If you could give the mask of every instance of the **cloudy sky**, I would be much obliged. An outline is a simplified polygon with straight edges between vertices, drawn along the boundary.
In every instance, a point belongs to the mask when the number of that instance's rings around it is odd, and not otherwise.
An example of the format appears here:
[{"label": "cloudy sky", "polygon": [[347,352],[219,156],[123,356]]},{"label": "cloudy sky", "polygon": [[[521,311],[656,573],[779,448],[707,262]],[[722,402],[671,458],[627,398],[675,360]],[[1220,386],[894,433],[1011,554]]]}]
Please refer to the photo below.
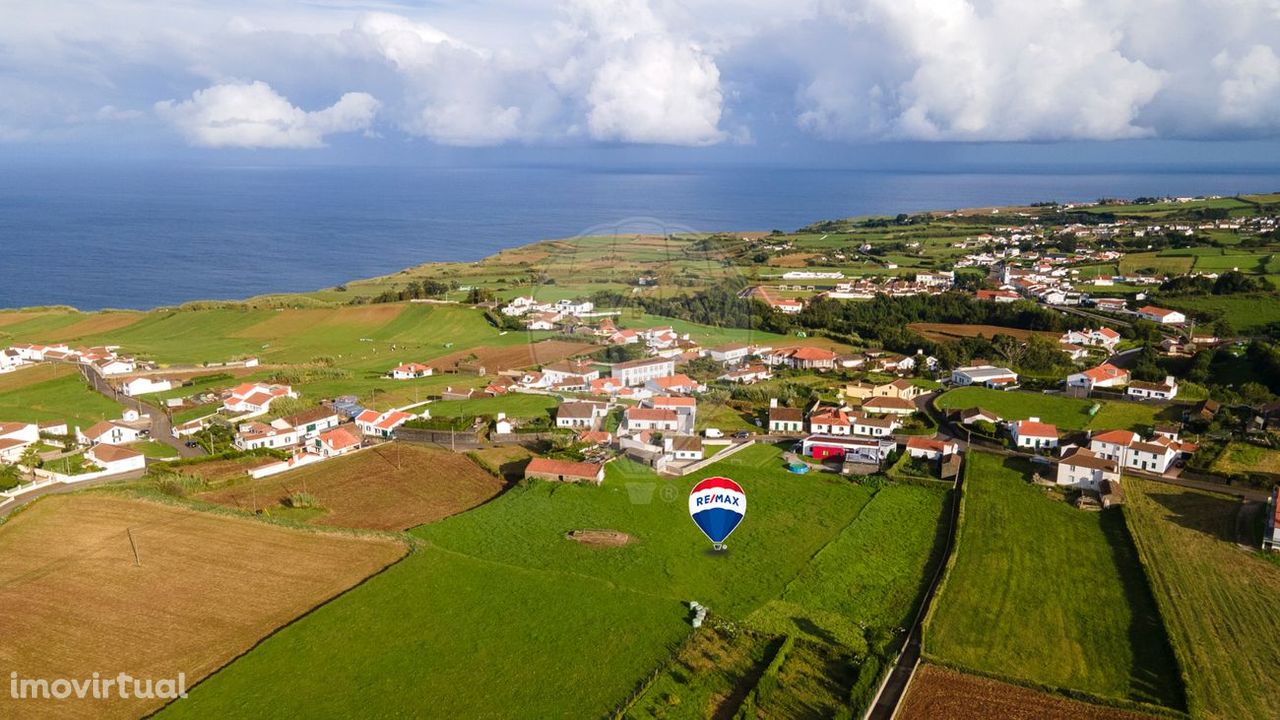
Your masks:
[{"label": "cloudy sky", "polygon": [[1149,145],[1207,157],[1219,152],[1258,160],[1257,148],[1272,152],[1280,135],[1280,0],[496,0],[464,1],[222,0],[0,0],[0,151],[100,153],[257,153],[320,157],[449,155],[464,152],[608,152],[780,156],[832,148],[908,148],[920,155],[932,149],[1066,147],[1104,156],[1110,147],[1141,156]]}]

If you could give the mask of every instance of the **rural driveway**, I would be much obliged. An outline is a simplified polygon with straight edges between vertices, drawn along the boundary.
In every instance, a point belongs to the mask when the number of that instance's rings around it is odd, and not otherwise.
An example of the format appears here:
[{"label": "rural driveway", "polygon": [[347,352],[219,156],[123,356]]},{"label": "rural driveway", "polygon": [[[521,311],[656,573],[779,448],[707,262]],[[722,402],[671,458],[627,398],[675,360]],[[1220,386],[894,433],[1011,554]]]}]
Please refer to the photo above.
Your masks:
[{"label": "rural driveway", "polygon": [[127,407],[135,407],[139,412],[148,414],[150,419],[150,438],[174,448],[182,458],[190,458],[205,455],[204,449],[188,447],[181,439],[173,437],[171,419],[164,410],[135,398],[124,395],[111,386],[103,377],[82,366],[81,373],[94,390]]}]

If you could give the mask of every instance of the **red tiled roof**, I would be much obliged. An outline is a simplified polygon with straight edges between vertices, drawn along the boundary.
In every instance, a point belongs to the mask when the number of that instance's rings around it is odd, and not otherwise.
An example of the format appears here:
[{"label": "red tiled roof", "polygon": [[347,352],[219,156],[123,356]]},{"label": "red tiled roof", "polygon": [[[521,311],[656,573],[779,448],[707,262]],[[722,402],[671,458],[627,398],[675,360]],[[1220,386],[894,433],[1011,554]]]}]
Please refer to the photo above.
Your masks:
[{"label": "red tiled roof", "polygon": [[1056,426],[1045,423],[1026,420],[1020,420],[1014,424],[1016,431],[1019,436],[1039,437],[1046,437],[1057,438],[1058,434]]},{"label": "red tiled roof", "polygon": [[142,454],[131,449],[123,447],[110,445],[97,445],[86,453],[105,463],[116,462],[142,456]]},{"label": "red tiled roof", "polygon": [[336,428],[320,435],[319,437],[322,442],[335,450],[340,450],[345,448],[359,445],[360,441],[344,428]]},{"label": "red tiled roof", "polygon": [[660,408],[633,408],[626,409],[626,418],[629,420],[652,421],[673,421],[677,420],[677,416],[674,411]]},{"label": "red tiled roof", "polygon": [[1139,436],[1131,431],[1121,430],[1110,430],[1093,436],[1090,440],[1099,442],[1127,446],[1138,440]]}]

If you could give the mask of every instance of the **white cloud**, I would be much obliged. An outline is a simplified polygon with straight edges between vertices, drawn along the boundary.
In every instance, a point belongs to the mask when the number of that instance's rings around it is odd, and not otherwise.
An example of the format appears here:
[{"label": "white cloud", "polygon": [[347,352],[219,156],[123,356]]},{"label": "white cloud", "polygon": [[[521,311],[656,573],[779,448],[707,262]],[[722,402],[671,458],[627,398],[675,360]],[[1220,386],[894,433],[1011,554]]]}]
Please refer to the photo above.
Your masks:
[{"label": "white cloud", "polygon": [[[141,0],[50,0],[14,5],[0,26],[0,125],[10,142],[49,135],[109,137],[125,128],[145,138],[160,114],[196,145],[315,147],[330,133],[369,129],[376,104],[380,131],[450,145],[599,142],[703,145],[745,138],[781,145],[806,136],[837,140],[1033,141],[1067,139],[1280,137],[1280,13],[1274,0],[834,0],[593,0],[391,3],[200,0],[159,5]],[[308,113],[270,90],[232,79],[254,78],[299,98],[343,98],[333,108]],[[163,102],[143,119],[128,110],[194,92],[188,100]]]},{"label": "white cloud", "polygon": [[293,105],[264,82],[256,81],[251,83],[226,83],[196,91],[189,100],[178,102],[170,100],[157,103],[154,109],[161,118],[173,124],[192,145],[207,147],[270,148],[313,148],[323,146],[326,135],[369,129],[379,103],[369,94],[358,92],[345,93],[333,106],[310,113]]}]

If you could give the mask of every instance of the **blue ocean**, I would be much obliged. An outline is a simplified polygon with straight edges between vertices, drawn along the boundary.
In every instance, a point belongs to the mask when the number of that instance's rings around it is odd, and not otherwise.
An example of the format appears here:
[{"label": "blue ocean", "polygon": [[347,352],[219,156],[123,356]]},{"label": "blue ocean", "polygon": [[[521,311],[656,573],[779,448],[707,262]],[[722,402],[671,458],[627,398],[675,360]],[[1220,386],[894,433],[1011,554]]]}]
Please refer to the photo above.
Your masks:
[{"label": "blue ocean", "polygon": [[391,167],[21,167],[0,173],[0,307],[64,304],[84,309],[153,307],[200,299],[237,299],[265,293],[317,289],[426,262],[476,260],[503,248],[583,233],[793,229],[821,219],[935,209],[1147,195],[1229,194],[1280,190],[1280,174],[1131,173],[1127,174],[1031,173],[901,173],[864,171],[734,168],[688,171],[596,171],[570,168],[462,169]]}]

